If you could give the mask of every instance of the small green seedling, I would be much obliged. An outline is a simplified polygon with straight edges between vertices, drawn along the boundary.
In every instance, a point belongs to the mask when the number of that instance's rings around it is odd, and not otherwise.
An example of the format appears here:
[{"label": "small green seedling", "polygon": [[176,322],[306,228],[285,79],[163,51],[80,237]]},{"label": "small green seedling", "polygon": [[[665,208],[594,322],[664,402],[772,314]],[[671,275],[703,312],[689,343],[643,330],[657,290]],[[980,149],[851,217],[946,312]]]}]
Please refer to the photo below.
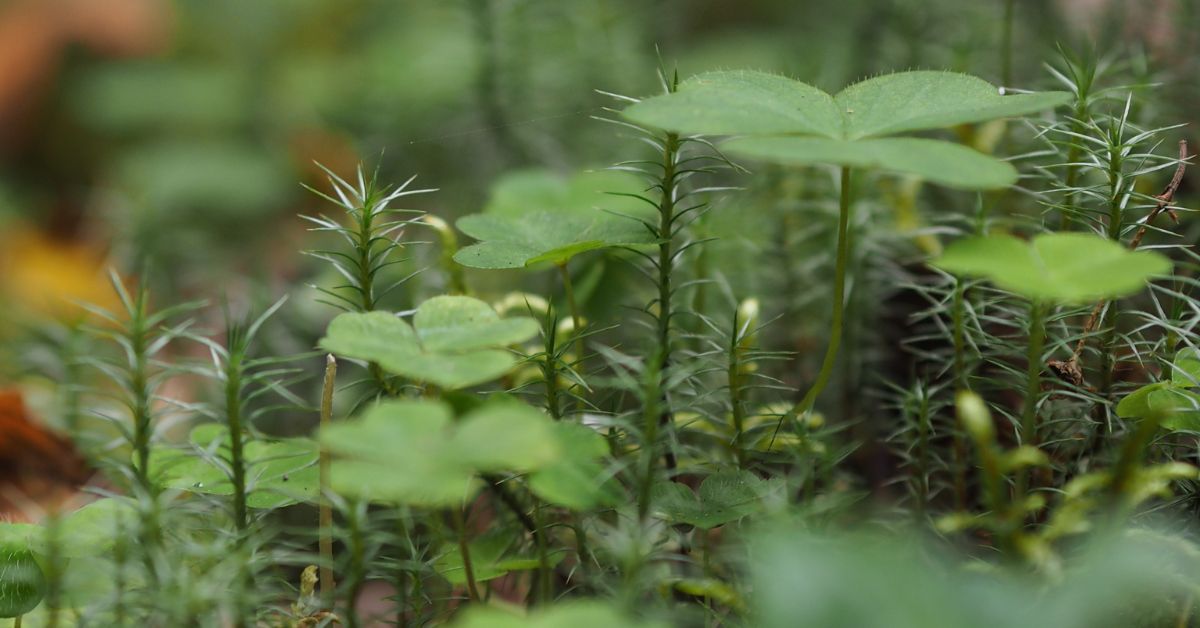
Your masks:
[{"label": "small green seedling", "polygon": [[1200,350],[1188,347],[1178,352],[1172,365],[1170,378],[1141,387],[1123,398],[1117,405],[1117,415],[1123,418],[1159,418],[1161,426],[1169,430],[1200,432]]},{"label": "small green seedling", "polygon": [[810,412],[832,374],[841,342],[849,245],[851,169],[869,169],[915,175],[936,183],[964,189],[991,189],[1007,187],[1017,180],[1017,172],[1010,164],[959,145],[935,139],[885,137],[900,133],[936,129],[1020,115],[1052,108],[1071,100],[1065,91],[1006,96],[986,81],[960,73],[922,71],[891,74],[862,81],[833,96],[815,87],[778,75],[744,70],[705,73],[682,83],[676,92],[640,101],[624,110],[625,116],[637,123],[685,133],[740,136],[721,145],[732,154],[790,165],[827,164],[841,166],[839,216],[830,341],[817,378],[801,402],[779,422]]},{"label": "small green seedling", "polygon": [[332,321],[320,343],[321,348],[338,355],[378,363],[383,369],[418,382],[424,382],[446,389],[457,389],[483,383],[501,376],[515,365],[517,359],[502,347],[527,340],[538,333],[538,323],[527,317],[502,318],[486,303],[469,297],[455,296],[439,296],[426,301],[417,309],[412,325],[388,312],[343,313]]},{"label": "small green seedling", "polygon": [[1038,234],[1030,243],[1005,233],[968,238],[952,243],[933,265],[954,274],[987,278],[1000,287],[1030,299],[1027,386],[1021,433],[1027,442],[1036,443],[1036,403],[1039,393],[1046,310],[1052,304],[1079,304],[1126,296],[1141,290],[1151,277],[1167,273],[1171,268],[1171,261],[1157,252],[1131,251],[1118,243],[1093,234],[1077,233]]}]

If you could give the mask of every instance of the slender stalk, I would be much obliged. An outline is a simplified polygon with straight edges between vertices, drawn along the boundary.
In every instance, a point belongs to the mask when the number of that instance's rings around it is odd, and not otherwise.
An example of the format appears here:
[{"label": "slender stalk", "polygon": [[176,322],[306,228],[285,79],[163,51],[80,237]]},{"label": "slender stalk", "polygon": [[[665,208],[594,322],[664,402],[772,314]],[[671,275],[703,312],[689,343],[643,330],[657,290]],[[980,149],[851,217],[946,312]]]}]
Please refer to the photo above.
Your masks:
[{"label": "slender stalk", "polygon": [[[330,479],[331,455],[327,448],[322,446],[319,455],[319,480],[321,497],[319,505],[319,544],[320,566],[320,588],[322,601],[326,608],[331,607],[336,587],[333,570],[332,509],[328,496],[331,492]],[[323,430],[331,424],[337,364],[336,360],[332,354],[327,354],[320,413],[320,426]]]},{"label": "slender stalk", "polygon": [[348,526],[349,538],[350,562],[348,572],[350,583],[346,590],[346,597],[344,601],[347,623],[350,628],[357,628],[360,624],[356,603],[365,582],[366,574],[366,552],[363,528],[367,511],[364,505],[360,503],[352,503],[348,509],[346,519]]},{"label": "slender stalk", "polygon": [[1012,63],[1013,41],[1013,32],[1015,13],[1015,0],[1004,0],[1004,13],[1002,25],[1001,58],[1001,78],[1003,87],[1012,87]]},{"label": "slender stalk", "polygon": [[[672,277],[675,255],[673,244],[677,183],[677,170],[680,141],[678,134],[667,133],[663,145],[662,177],[660,181],[659,221],[658,234],[660,241],[657,265],[659,294],[657,300],[659,311],[657,322],[658,351],[661,355],[659,362],[659,377],[666,378],[671,362],[671,332],[673,312],[671,303],[673,294]],[[660,410],[659,423],[668,430],[674,422],[669,399],[664,398]],[[667,469],[674,469],[676,465],[675,454],[668,448],[664,454]],[[664,380],[659,386],[661,394],[665,397],[668,393]]]},{"label": "slender stalk", "polygon": [[1045,337],[1045,327],[1046,305],[1035,301],[1030,304],[1027,358],[1027,384],[1022,416],[1021,431],[1022,443],[1037,446],[1038,442],[1037,427],[1037,404],[1041,389],[1040,376],[1042,368],[1042,355]]},{"label": "slender stalk", "polygon": [[248,516],[246,486],[246,463],[244,455],[244,429],[241,412],[242,408],[241,390],[242,384],[242,353],[231,346],[229,357],[225,370],[225,402],[226,420],[230,438],[230,453],[231,479],[233,491],[234,522],[239,537],[245,536],[248,526]]},{"label": "slender stalk", "polygon": [[451,519],[455,528],[461,558],[463,563],[464,573],[469,599],[474,602],[478,602],[481,598],[476,584],[467,535],[463,509],[459,507],[450,508]]},{"label": "slender stalk", "polygon": [[566,262],[557,264],[562,281],[565,297],[572,320],[576,336],[578,336],[582,329],[582,320],[580,310],[577,303],[573,287],[571,276]]},{"label": "slender stalk", "polygon": [[727,385],[729,390],[732,420],[734,429],[733,446],[735,457],[739,468],[745,468],[746,458],[744,443],[744,432],[745,414],[742,379],[742,369],[743,348],[739,334],[739,312],[735,311],[729,351],[729,361],[727,371]]},{"label": "slender stalk", "polygon": [[[956,278],[952,307],[952,319],[954,354],[954,378],[956,388],[960,391],[970,390],[969,375],[966,365],[965,294],[966,290],[965,283],[961,278]],[[953,459],[952,464],[954,501],[956,509],[961,511],[966,508],[966,485],[967,453],[964,435],[960,429],[952,429]]]},{"label": "slender stalk", "polygon": [[841,183],[835,267],[833,304],[830,327],[829,344],[816,380],[794,411],[794,417],[809,413],[814,407],[816,400],[827,384],[832,374],[840,346],[844,321],[845,289],[849,252],[849,223],[852,209],[850,184],[851,180],[851,171],[849,167],[842,167],[840,179]]},{"label": "slender stalk", "polygon": [[549,559],[548,544],[545,531],[546,521],[543,505],[539,499],[535,505],[534,513],[538,526],[534,534],[539,567],[536,573],[536,585],[534,589],[535,595],[530,596],[540,604],[548,604],[551,600],[551,580],[552,570]]},{"label": "slender stalk", "polygon": [[643,395],[643,415],[644,429],[642,450],[642,471],[638,495],[638,511],[639,521],[645,521],[649,514],[651,492],[656,474],[655,463],[657,456],[657,447],[658,433],[661,421],[658,406],[661,402],[661,382],[660,361],[651,362],[645,375],[645,389]]}]

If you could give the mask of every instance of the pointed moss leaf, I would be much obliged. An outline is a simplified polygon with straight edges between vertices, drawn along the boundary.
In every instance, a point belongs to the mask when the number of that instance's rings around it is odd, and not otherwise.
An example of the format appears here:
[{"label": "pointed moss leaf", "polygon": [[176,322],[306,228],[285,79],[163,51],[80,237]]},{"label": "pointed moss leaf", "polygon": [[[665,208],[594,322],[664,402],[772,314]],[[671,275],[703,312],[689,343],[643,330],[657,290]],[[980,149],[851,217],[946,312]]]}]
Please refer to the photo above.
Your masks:
[{"label": "pointed moss leaf", "polygon": [[485,269],[518,268],[544,262],[560,264],[581,253],[614,246],[653,243],[653,236],[640,219],[648,219],[654,210],[640,200],[625,195],[642,194],[644,186],[639,179],[626,173],[614,172],[582,173],[568,180],[548,171],[524,171],[507,176],[494,188],[491,200],[483,213],[465,216],[456,223],[459,229],[480,242],[457,251],[454,259],[465,266]]},{"label": "pointed moss leaf", "polygon": [[[319,494],[318,450],[315,442],[308,438],[272,440],[247,439],[243,446],[246,474],[247,505],[252,508],[269,509],[315,500]],[[212,423],[196,426],[188,439],[205,454],[177,449],[156,452],[155,466],[161,470],[159,481],[167,486],[201,494],[230,496],[235,492],[229,474],[230,444],[228,431],[223,425]]]},{"label": "pointed moss leaf", "polygon": [[764,497],[778,486],[774,483],[762,480],[751,473],[743,471],[726,471],[711,475],[702,482],[697,495],[685,486],[672,482],[664,482],[656,485],[653,496],[655,505],[666,519],[673,522],[690,524],[708,530],[762,510]]},{"label": "pointed moss leaf", "polygon": [[501,318],[490,305],[476,299],[460,296],[438,296],[425,301],[419,308],[414,317],[414,326],[423,349],[427,352],[460,352],[486,348],[501,347],[527,340],[538,333],[538,323],[530,317]]},{"label": "pointed moss leaf", "polygon": [[1064,303],[1084,303],[1101,299],[1125,296],[1140,291],[1151,277],[1167,273],[1171,267],[1170,261],[1159,253],[1129,250],[1117,243],[1096,235],[1080,233],[1058,233],[1037,235],[1031,243],[1006,234],[967,238],[950,245],[934,265],[949,272],[963,275],[985,277],[1001,287],[1035,300]]},{"label": "pointed moss leaf", "polygon": [[561,422],[554,425],[563,454],[560,460],[531,474],[529,478],[529,489],[541,498],[550,502],[576,510],[586,510],[605,505],[610,506],[618,504],[623,496],[615,480],[607,476],[604,466],[596,461],[608,453],[608,445],[604,438],[594,430],[580,424]]},{"label": "pointed moss leaf", "polygon": [[419,401],[388,401],[369,409],[361,418],[333,424],[321,430],[319,439],[335,456],[331,473],[333,487],[343,494],[381,501],[426,506],[446,506],[461,503],[479,487],[474,475],[488,471],[524,471],[555,462],[561,454],[549,418],[536,410],[510,399],[485,403],[454,423],[450,406],[441,402]]},{"label": "pointed moss leaf", "polygon": [[991,189],[1007,187],[1017,181],[1017,172],[1010,164],[966,147],[942,141],[918,138],[867,139],[852,141],[811,137],[745,137],[733,139],[723,144],[723,148],[732,154],[778,163],[796,165],[830,164],[916,175],[929,181],[960,189]]},{"label": "pointed moss leaf", "polygon": [[738,70],[705,73],[684,81],[675,93],[646,99],[629,107],[622,113],[637,124],[688,133],[719,135],[750,134],[768,135],[783,134],[817,135],[832,138],[842,137],[842,117],[830,95],[814,87],[786,77],[757,71]]},{"label": "pointed moss leaf", "polygon": [[415,329],[406,322],[389,313],[379,312],[341,314],[332,321],[319,346],[339,355],[375,362],[388,371],[419,382],[428,382],[445,389],[456,389],[487,382],[504,374],[516,363],[515,356],[498,348],[528,339],[537,333],[537,322],[527,317],[500,318],[486,303],[467,297],[442,296],[430,299],[420,306],[414,318]]},{"label": "pointed moss leaf", "polygon": [[31,550],[23,543],[0,543],[0,617],[11,618],[26,614],[39,604],[46,593],[47,581]]},{"label": "pointed moss leaf", "polygon": [[1048,92],[1028,94],[1002,95],[997,87],[977,77],[959,73],[936,71],[912,71],[879,76],[851,85],[836,95],[835,101],[844,118],[845,138],[852,139],[947,127],[1027,114],[1054,108],[1070,101],[1071,95],[1065,92]]},{"label": "pointed moss leaf", "polygon": [[1200,386],[1200,350],[1190,347],[1185,347],[1176,353],[1171,372],[1171,381],[1179,386],[1192,387]]}]

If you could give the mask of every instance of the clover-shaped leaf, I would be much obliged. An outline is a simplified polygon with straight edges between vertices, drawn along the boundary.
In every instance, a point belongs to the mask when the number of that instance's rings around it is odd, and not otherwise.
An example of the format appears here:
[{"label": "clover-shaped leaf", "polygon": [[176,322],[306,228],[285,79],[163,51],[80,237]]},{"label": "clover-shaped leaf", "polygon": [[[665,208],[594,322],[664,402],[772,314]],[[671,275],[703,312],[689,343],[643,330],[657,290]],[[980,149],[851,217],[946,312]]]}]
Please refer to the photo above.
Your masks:
[{"label": "clover-shaped leaf", "polygon": [[654,486],[654,503],[660,514],[669,521],[687,524],[706,529],[714,528],[762,510],[764,506],[763,500],[773,491],[781,487],[776,481],[765,481],[746,471],[726,471],[711,475],[702,482],[697,495],[684,485],[673,482],[664,482]]},{"label": "clover-shaped leaf", "polygon": [[606,476],[604,466],[598,461],[608,453],[609,447],[604,438],[594,430],[576,423],[558,422],[554,426],[564,454],[558,461],[530,474],[529,487],[537,496],[550,502],[576,510],[585,510],[602,505],[617,505],[623,496],[614,479]]},{"label": "clover-shaped leaf", "polygon": [[[252,508],[270,509],[315,500],[319,493],[318,449],[314,441],[302,437],[277,440],[248,439],[243,445],[243,454],[246,466],[246,504]],[[195,451],[176,449],[155,451],[154,467],[160,470],[159,480],[163,485],[196,493],[215,495],[232,495],[234,491],[229,468],[230,450],[229,434],[226,427],[217,423],[208,423],[196,427],[188,437]]]},{"label": "clover-shaped leaf", "polygon": [[1010,235],[1001,234],[968,238],[952,243],[933,265],[952,273],[987,278],[998,286],[1033,300],[1069,304],[1076,304],[1129,295],[1142,289],[1152,276],[1167,273],[1171,267],[1169,259],[1157,252],[1131,251],[1117,243],[1096,235],[1080,233],[1039,234],[1030,243]]},{"label": "clover-shaped leaf", "polygon": [[831,164],[916,175],[944,185],[967,189],[992,189],[1015,183],[1017,171],[1005,162],[952,143],[929,139],[885,137],[898,133],[941,128],[1031,113],[1067,103],[1071,96],[1063,91],[1003,96],[995,86],[975,77],[949,72],[917,71],[878,76],[853,85],[833,96],[807,84],[773,74],[744,70],[704,73],[682,83],[676,92],[644,100],[625,109],[625,116],[640,124],[687,133],[746,136],[723,143],[723,148],[735,154],[789,164]]},{"label": "clover-shaped leaf", "polygon": [[[512,555],[511,551],[518,536],[502,528],[493,528],[486,533],[472,540],[469,545],[474,581],[481,582],[492,580],[514,571],[526,571],[540,568],[540,562],[537,557]],[[433,564],[436,571],[454,585],[462,585],[466,583],[464,563],[460,552],[446,552]],[[565,549],[549,553],[549,561],[551,568],[565,557]]]},{"label": "clover-shaped leaf", "polygon": [[480,242],[458,250],[453,259],[466,266],[487,269],[518,268],[545,262],[560,264],[583,252],[614,246],[653,243],[654,237],[641,221],[651,209],[641,201],[628,195],[643,193],[644,186],[637,177],[625,173],[608,171],[586,172],[567,179],[547,171],[535,170],[514,173],[501,180],[492,191],[492,198],[483,213],[465,216],[456,223],[459,229]]},{"label": "clover-shaped leaf", "polygon": [[420,382],[427,382],[445,389],[457,389],[486,382],[502,375],[515,364],[516,359],[510,352],[498,348],[529,339],[537,333],[538,325],[533,319],[525,317],[502,318],[486,303],[472,298],[459,296],[439,296],[426,301],[417,309],[412,326],[389,312],[343,313],[332,321],[320,343],[321,348],[339,355],[375,362],[386,370]]},{"label": "clover-shaped leaf", "polygon": [[1190,347],[1179,350],[1172,365],[1170,379],[1145,385],[1124,397],[1117,405],[1117,415],[1124,418],[1159,418],[1161,426],[1170,430],[1200,432],[1200,377],[1200,351]]},{"label": "clover-shaped leaf", "polygon": [[528,472],[550,465],[559,460],[562,448],[551,419],[533,407],[511,400],[490,401],[472,410],[455,422],[449,405],[442,402],[404,400],[383,402],[367,411],[361,418],[333,424],[320,430],[320,440],[335,456],[331,472],[332,487],[341,494],[381,501],[426,506],[447,506],[460,503],[477,489],[477,473],[507,471]]}]

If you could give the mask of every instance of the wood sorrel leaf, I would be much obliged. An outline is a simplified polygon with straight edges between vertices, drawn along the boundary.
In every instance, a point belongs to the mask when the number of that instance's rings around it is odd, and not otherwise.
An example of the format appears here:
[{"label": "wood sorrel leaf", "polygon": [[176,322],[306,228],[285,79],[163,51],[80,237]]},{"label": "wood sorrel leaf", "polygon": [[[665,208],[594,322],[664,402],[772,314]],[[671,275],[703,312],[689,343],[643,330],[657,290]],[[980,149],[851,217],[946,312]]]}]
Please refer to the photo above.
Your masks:
[{"label": "wood sorrel leaf", "polygon": [[[243,447],[246,470],[247,505],[252,508],[270,509],[315,500],[319,494],[318,450],[315,442],[304,437],[276,440],[247,439]],[[160,469],[159,480],[163,485],[195,493],[229,496],[234,492],[228,469],[230,454],[229,434],[226,426],[216,423],[207,423],[192,429],[189,439],[195,450],[161,449],[154,452],[154,468]]]},{"label": "wood sorrel leaf", "polygon": [[431,383],[445,389],[455,389],[482,383],[499,377],[515,364],[516,358],[506,351],[497,348],[529,339],[537,333],[538,325],[533,319],[525,317],[500,318],[490,306],[476,299],[459,296],[439,296],[426,301],[419,307],[414,318],[414,327],[392,314],[383,312],[347,313],[338,316],[330,324],[320,343],[321,348],[339,355],[375,362],[386,370],[419,382]]},{"label": "wood sorrel leaf", "polygon": [[952,273],[987,278],[1000,287],[1034,300],[1073,304],[1129,295],[1142,289],[1151,277],[1169,272],[1172,263],[1165,256],[1153,252],[1129,250],[1120,244],[1097,235],[1080,233],[1039,234],[1030,243],[1010,235],[1001,234],[968,238],[952,243],[932,265]]},{"label": "wood sorrel leaf", "polygon": [[1010,164],[961,145],[924,138],[894,138],[866,139],[853,141],[812,137],[771,136],[753,137],[733,138],[721,146],[730,152],[761,160],[790,165],[836,164],[895,173],[916,175],[931,182],[962,189],[991,189],[1004,187],[1016,182],[1018,173]]},{"label": "wood sorrel leaf", "polygon": [[829,164],[917,175],[933,182],[966,189],[992,189],[1015,183],[1017,173],[1011,166],[992,157],[939,140],[877,139],[898,133],[941,128],[1036,112],[1067,103],[1071,96],[1064,92],[1006,95],[985,81],[968,75],[946,72],[917,71],[878,76],[850,86],[835,96],[789,78],[755,71],[727,71],[702,74],[682,83],[676,92],[647,99],[628,107],[623,115],[640,124],[685,133],[750,136],[729,142],[723,146],[733,154],[793,165]]},{"label": "wood sorrel leaf", "polygon": [[780,488],[778,483],[763,480],[746,471],[726,471],[711,475],[702,482],[697,495],[684,485],[673,482],[664,482],[654,486],[655,506],[667,520],[678,523],[684,523],[707,529],[716,527],[762,510],[764,498],[773,490]]},{"label": "wood sorrel leaf", "polygon": [[0,617],[8,618],[20,616],[32,610],[40,603],[46,592],[47,584],[45,577],[32,552],[26,544],[12,542],[0,543]]},{"label": "wood sorrel leaf", "polygon": [[459,503],[472,495],[477,488],[476,474],[491,471],[530,471],[556,462],[563,453],[552,419],[536,409],[514,400],[490,400],[454,422],[450,405],[442,402],[405,400],[384,402],[368,410],[361,418],[333,424],[321,430],[319,439],[335,456],[331,474],[333,487],[340,493],[379,501],[426,506],[446,506]]},{"label": "wood sorrel leaf", "polygon": [[548,171],[526,171],[510,175],[501,180],[493,190],[491,200],[483,213],[465,216],[456,223],[459,229],[480,242],[457,251],[454,259],[465,266],[488,269],[518,268],[545,262],[560,264],[581,253],[613,246],[646,244],[654,241],[653,235],[642,222],[654,210],[640,200],[624,195],[641,194],[644,186],[638,178],[625,173],[604,171],[581,173],[568,180]]},{"label": "wood sorrel leaf", "polygon": [[486,605],[473,605],[456,617],[453,628],[611,628],[615,626],[623,626],[627,628],[664,628],[664,624],[628,617],[612,604],[594,600],[573,600],[552,605],[539,607],[526,614]]}]

